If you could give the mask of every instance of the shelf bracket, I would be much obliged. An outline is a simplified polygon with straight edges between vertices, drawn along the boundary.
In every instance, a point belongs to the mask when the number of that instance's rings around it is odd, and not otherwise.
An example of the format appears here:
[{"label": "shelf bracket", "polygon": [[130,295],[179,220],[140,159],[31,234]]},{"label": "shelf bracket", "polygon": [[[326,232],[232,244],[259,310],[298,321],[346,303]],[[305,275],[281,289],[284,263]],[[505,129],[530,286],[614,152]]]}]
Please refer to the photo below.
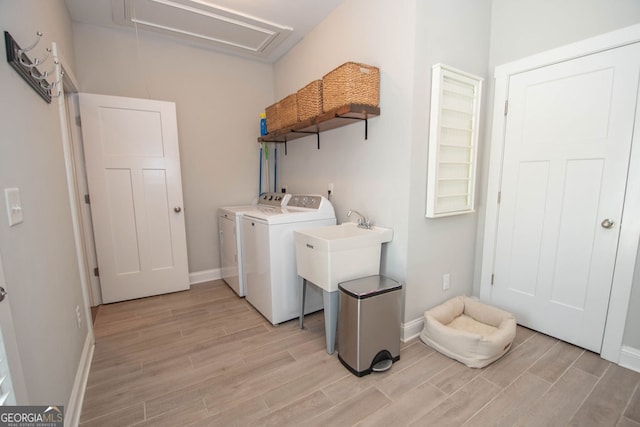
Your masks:
[{"label": "shelf bracket", "polygon": [[290,132],[294,133],[311,134],[315,134],[317,138],[317,148],[319,151],[320,147],[320,132],[318,131],[301,131],[293,130]]},{"label": "shelf bracket", "polygon": [[365,127],[365,140],[369,139],[368,138],[368,117],[366,116],[362,118],[358,117],[340,116],[342,115],[336,114],[335,117],[337,118],[355,120],[364,121]]}]

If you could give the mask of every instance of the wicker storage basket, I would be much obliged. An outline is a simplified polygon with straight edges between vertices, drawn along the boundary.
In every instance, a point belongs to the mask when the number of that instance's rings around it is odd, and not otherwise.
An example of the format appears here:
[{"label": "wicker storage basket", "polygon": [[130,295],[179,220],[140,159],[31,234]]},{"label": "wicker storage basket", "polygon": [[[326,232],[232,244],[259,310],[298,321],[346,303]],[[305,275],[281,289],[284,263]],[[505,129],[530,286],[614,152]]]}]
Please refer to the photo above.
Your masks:
[{"label": "wicker storage basket", "polygon": [[274,104],[265,108],[266,119],[267,125],[267,132],[272,133],[280,128],[279,114],[278,113],[279,107],[278,102]]},{"label": "wicker storage basket", "polygon": [[318,116],[322,113],[322,80],[315,80],[304,87],[297,92],[298,114],[298,121],[303,121],[310,118]]},{"label": "wicker storage basket", "polygon": [[352,62],[347,62],[325,75],[322,80],[322,93],[323,111],[327,112],[332,109],[351,103],[375,106],[379,106],[379,68],[368,65]]},{"label": "wicker storage basket", "polygon": [[282,129],[286,127],[290,126],[294,124],[298,121],[298,113],[297,94],[291,94],[278,102],[279,107],[278,108],[279,125],[278,129]]}]

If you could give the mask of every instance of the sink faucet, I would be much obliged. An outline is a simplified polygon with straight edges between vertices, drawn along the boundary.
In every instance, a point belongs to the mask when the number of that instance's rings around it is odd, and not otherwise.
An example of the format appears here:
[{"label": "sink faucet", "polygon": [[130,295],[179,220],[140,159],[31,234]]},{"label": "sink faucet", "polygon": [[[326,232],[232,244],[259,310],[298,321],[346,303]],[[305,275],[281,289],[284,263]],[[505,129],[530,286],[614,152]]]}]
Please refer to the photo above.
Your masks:
[{"label": "sink faucet", "polygon": [[353,214],[355,214],[359,216],[357,223],[358,227],[362,228],[369,229],[371,228],[371,224],[368,218],[367,218],[359,212],[355,210],[349,210],[347,214],[348,218],[349,217]]}]

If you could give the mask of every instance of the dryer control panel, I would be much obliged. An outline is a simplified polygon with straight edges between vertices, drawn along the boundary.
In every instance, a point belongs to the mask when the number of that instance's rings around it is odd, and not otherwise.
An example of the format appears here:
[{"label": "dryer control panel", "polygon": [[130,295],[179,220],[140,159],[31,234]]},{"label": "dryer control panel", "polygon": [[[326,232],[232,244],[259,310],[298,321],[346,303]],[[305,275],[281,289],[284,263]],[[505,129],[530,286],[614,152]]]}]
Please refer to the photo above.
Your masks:
[{"label": "dryer control panel", "polygon": [[267,192],[269,193],[262,193],[258,200],[258,204],[263,205],[277,207],[282,207],[286,206],[289,201],[291,197],[291,194],[285,193]]}]

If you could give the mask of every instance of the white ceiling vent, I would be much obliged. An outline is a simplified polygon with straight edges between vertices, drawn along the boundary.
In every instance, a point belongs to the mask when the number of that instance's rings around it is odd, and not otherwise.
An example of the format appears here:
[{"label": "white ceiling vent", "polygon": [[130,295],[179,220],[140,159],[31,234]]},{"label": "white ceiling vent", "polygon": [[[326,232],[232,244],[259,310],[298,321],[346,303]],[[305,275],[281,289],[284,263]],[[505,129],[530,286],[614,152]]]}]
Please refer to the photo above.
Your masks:
[{"label": "white ceiling vent", "polygon": [[282,26],[201,0],[112,0],[113,19],[116,23],[159,32],[201,43],[221,50],[234,52],[257,58],[267,59],[270,53],[280,45],[292,32],[292,28]]}]

